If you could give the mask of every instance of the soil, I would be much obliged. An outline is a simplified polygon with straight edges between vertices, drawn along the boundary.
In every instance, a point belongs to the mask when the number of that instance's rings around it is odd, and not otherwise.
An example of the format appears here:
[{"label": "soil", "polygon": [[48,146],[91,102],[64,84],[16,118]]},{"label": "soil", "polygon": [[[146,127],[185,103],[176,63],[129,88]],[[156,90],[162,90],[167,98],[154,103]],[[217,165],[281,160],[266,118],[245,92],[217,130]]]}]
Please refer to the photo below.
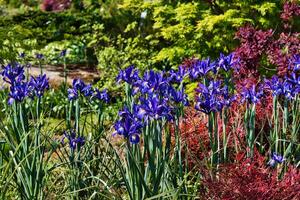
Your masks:
[{"label": "soil", "polygon": [[[70,86],[72,84],[72,80],[76,78],[79,78],[83,80],[88,83],[94,83],[98,80],[99,74],[95,67],[89,67],[81,65],[68,65],[67,68],[67,81]],[[50,65],[44,65],[43,68],[43,73],[45,73],[49,79],[49,84],[50,82],[51,87],[56,87],[63,83],[64,79],[64,72],[63,65],[54,65],[56,66]],[[29,74],[33,76],[38,76],[40,73],[40,68],[37,66],[33,66],[29,68]],[[25,71],[26,73],[26,68]]]}]

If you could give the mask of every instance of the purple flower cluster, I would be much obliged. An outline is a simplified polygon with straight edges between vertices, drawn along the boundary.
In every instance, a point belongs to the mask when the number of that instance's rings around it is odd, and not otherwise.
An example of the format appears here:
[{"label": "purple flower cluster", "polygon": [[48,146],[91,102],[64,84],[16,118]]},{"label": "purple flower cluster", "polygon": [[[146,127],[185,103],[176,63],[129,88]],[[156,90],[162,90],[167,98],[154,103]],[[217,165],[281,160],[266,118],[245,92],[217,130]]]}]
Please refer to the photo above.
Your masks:
[{"label": "purple flower cluster", "polygon": [[269,80],[265,80],[265,84],[266,88],[267,89],[271,91],[273,96],[279,96],[281,95],[290,100],[294,99],[299,93],[300,91],[300,76],[296,76],[298,75],[294,72],[289,77],[285,77],[284,80],[280,79],[276,76],[274,76]]},{"label": "purple flower cluster", "polygon": [[28,88],[28,84],[27,84],[23,82],[17,82],[17,83],[10,87],[9,97],[8,104],[11,105],[16,101],[17,102],[21,102],[30,94],[30,90]]},{"label": "purple flower cluster", "polygon": [[172,70],[170,70],[169,75],[170,73],[169,78],[169,82],[177,83],[181,83],[186,76],[187,74],[188,76],[188,70],[183,66],[179,66],[178,69],[178,71]]},{"label": "purple flower cluster", "polygon": [[170,120],[173,118],[172,113],[171,114],[172,109],[168,104],[168,100],[163,98],[162,99],[157,95],[151,95],[146,98],[144,97],[139,98],[141,106],[140,107],[141,111],[138,111],[144,113],[144,116],[143,116],[146,122],[150,120],[160,120],[164,118]]},{"label": "purple flower cluster", "polygon": [[263,88],[261,87],[256,87],[255,85],[251,85],[253,86],[249,88],[243,88],[243,90],[240,95],[241,95],[241,102],[246,102],[250,104],[254,104],[258,103],[261,98],[262,98],[264,94],[263,92]]},{"label": "purple flower cluster", "polygon": [[256,88],[254,84],[250,89],[244,89],[242,93],[241,92],[242,100],[242,101],[246,101],[250,103],[257,103],[264,94],[263,89],[266,89],[267,91],[271,91],[273,97],[278,96],[276,97],[282,96],[289,100],[293,100],[300,92],[300,76],[296,74],[298,62],[295,58],[294,66],[293,68],[294,70],[290,76],[286,76],[283,78],[279,78],[278,76],[274,76],[270,79],[266,79],[263,86]]},{"label": "purple flower cluster", "polygon": [[237,62],[234,58],[234,53],[232,53],[226,56],[225,55],[221,53],[219,59],[217,61],[217,67],[220,69],[222,69],[227,72],[234,67],[237,63]]},{"label": "purple flower cluster", "polygon": [[11,85],[15,85],[15,83],[24,81],[25,79],[24,71],[24,67],[17,63],[15,65],[9,64],[3,67],[3,71],[1,73],[3,80]]},{"label": "purple flower cluster", "polygon": [[189,73],[190,79],[194,80],[199,78],[202,77],[203,77],[211,71],[216,71],[216,64],[215,62],[211,62],[209,58],[205,60],[196,60],[193,64],[191,68],[189,69]]},{"label": "purple flower cluster", "polygon": [[124,136],[125,138],[129,138],[129,141],[134,144],[137,144],[140,140],[140,135],[143,124],[140,118],[144,115],[138,106],[134,106],[132,112],[126,107],[125,106],[123,110],[119,111],[119,114],[120,118],[114,125],[115,130],[114,134],[118,134]]},{"label": "purple flower cluster", "polygon": [[36,77],[31,77],[29,83],[28,81],[28,85],[29,91],[35,92],[34,93],[36,97],[41,98],[46,90],[49,89],[49,83],[48,79],[45,74],[43,75],[39,75],[39,76],[35,78]]},{"label": "purple flower cluster", "polygon": [[103,101],[106,103],[110,102],[109,101],[109,96],[107,92],[107,89],[105,89],[101,91],[97,89],[95,89],[95,93],[94,91],[93,97],[98,100]]},{"label": "purple flower cluster", "polygon": [[47,78],[46,75],[41,75],[35,78],[36,77],[32,77],[31,76],[30,81],[26,82],[25,79],[24,70],[23,66],[22,66],[17,63],[14,65],[8,64],[7,66],[3,67],[3,70],[1,74],[3,76],[3,80],[9,84],[10,86],[9,98],[8,102],[10,105],[14,102],[21,102],[27,97],[29,97],[34,98],[36,95],[39,99],[43,96],[45,89],[46,91],[49,87],[49,83]]},{"label": "purple flower cluster", "polygon": [[181,102],[184,106],[188,106],[189,104],[187,96],[187,94],[185,94],[183,89],[179,90],[176,90],[174,87],[170,87],[168,91],[168,93],[170,96],[171,101],[175,103],[176,104],[180,104]]},{"label": "purple flower cluster", "polygon": [[212,112],[216,112],[220,111],[225,107],[229,107],[234,100],[235,100],[235,96],[230,94],[229,91],[228,87],[226,86],[223,87],[220,81],[215,81],[211,80],[213,81],[209,81],[208,86],[207,86],[203,84],[199,84],[198,88],[196,90],[199,94],[199,96],[197,96],[197,101],[195,107],[195,109],[207,114],[211,113]]},{"label": "purple flower cluster", "polygon": [[118,82],[123,81],[129,84],[132,89],[132,95],[134,99],[131,113],[128,108],[127,108],[119,112],[120,120],[115,123],[116,134],[122,135],[127,138],[133,143],[137,143],[139,140],[139,135],[142,127],[155,120],[167,120],[169,121],[174,119],[175,111],[183,106],[188,105],[187,95],[184,92],[183,88],[177,90],[172,83],[181,83],[188,72],[183,67],[179,67],[178,71],[172,70],[169,74],[162,72],[156,72],[152,70],[146,71],[142,77],[139,76],[139,71],[131,66],[124,70],[121,70],[117,78]]},{"label": "purple flower cluster", "polygon": [[123,81],[129,83],[127,84],[131,84],[138,80],[139,80],[139,74],[138,70],[135,70],[133,65],[131,65],[131,66],[127,68],[124,70],[120,70],[120,71],[116,79],[117,79],[117,82],[119,82]]},{"label": "purple flower cluster", "polygon": [[226,72],[234,68],[234,67],[237,63],[236,59],[234,59],[234,54],[232,53],[226,56],[225,55],[221,53],[219,58],[215,61],[212,62],[208,57],[208,59],[200,60],[195,60],[192,65],[188,72],[189,74],[190,79],[193,80],[203,77],[205,77],[209,72],[213,72],[215,75],[218,71],[218,70],[222,69]]},{"label": "purple flower cluster", "polygon": [[73,81],[72,88],[69,88],[68,91],[68,96],[69,100],[74,100],[78,99],[81,94],[86,97],[90,97],[94,99],[102,101],[108,103],[109,99],[109,96],[106,89],[102,91],[101,91],[97,89],[93,88],[91,84],[86,84],[80,79],[74,79]]},{"label": "purple flower cluster", "polygon": [[64,140],[67,139],[69,144],[69,147],[74,151],[78,146],[79,150],[85,143],[85,138],[81,136],[76,136],[76,132],[72,130],[72,132],[71,130],[69,134],[66,130],[64,133],[64,135],[62,139],[61,138],[61,143],[64,144]]},{"label": "purple flower cluster", "polygon": [[161,72],[157,72],[150,70],[145,72],[142,78],[139,75],[139,71],[130,66],[124,70],[121,70],[117,78],[117,82],[123,81],[131,85],[132,89],[133,87],[132,95],[143,97],[146,98],[139,98],[143,100],[148,99],[162,98],[161,103],[168,103],[173,100],[177,103],[180,103],[180,99],[187,106],[187,97],[183,89],[179,92],[173,87],[172,83],[180,83],[187,74],[187,71],[180,66],[178,71],[173,70],[168,74]]},{"label": "purple flower cluster", "polygon": [[140,94],[145,95],[151,95],[158,94],[162,96],[166,96],[166,94],[170,85],[169,81],[166,77],[166,74],[163,72],[155,72],[152,70],[148,70],[150,71],[145,72],[143,78],[139,78],[133,85],[135,88],[135,92],[140,92]]}]

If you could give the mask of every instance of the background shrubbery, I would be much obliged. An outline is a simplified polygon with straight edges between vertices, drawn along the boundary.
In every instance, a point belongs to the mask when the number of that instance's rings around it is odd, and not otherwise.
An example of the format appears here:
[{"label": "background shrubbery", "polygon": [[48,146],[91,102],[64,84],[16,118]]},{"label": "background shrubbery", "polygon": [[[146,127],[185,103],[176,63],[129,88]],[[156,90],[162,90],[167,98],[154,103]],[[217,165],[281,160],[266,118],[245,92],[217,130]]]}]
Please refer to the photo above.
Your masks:
[{"label": "background shrubbery", "polygon": [[281,30],[282,26],[279,22],[282,3],[278,1],[174,1],[151,1],[113,0],[109,1],[93,0],[73,1],[71,8],[61,12],[49,12],[41,11],[39,3],[28,1],[23,3],[12,1],[3,1],[2,5],[8,8],[8,16],[2,16],[0,22],[0,34],[9,35],[9,37],[0,37],[5,45],[1,47],[0,52],[2,58],[11,59],[7,52],[32,52],[32,49],[44,53],[51,63],[57,63],[56,55],[54,50],[60,50],[68,48],[70,52],[68,62],[88,64],[92,67],[97,66],[100,71],[100,85],[112,87],[112,80],[119,68],[133,64],[143,70],[151,68],[168,69],[175,67],[186,58],[194,57],[203,58],[209,56],[215,59],[220,52],[229,53],[237,47],[238,41],[233,39],[238,28],[246,24],[250,24],[256,28],[267,29],[275,27],[274,31]]}]

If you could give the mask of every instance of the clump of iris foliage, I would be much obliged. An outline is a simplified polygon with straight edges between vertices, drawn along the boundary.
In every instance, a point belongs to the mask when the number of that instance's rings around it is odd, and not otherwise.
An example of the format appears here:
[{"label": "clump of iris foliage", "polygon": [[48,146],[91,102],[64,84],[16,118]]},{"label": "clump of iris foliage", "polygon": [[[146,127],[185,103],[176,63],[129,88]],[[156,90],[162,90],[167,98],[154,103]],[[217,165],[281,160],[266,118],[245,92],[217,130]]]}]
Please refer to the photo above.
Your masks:
[{"label": "clump of iris foliage", "polygon": [[[119,72],[116,82],[124,85],[125,94],[123,104],[113,125],[105,120],[110,98],[106,89],[100,90],[79,79],[74,79],[71,87],[67,89],[66,81],[61,90],[66,98],[65,117],[54,128],[51,124],[50,112],[45,105],[45,96],[50,88],[48,78],[43,72],[43,65],[39,63],[41,75],[35,77],[29,76],[22,64],[15,62],[4,64],[1,75],[7,87],[0,93],[5,111],[2,115],[1,125],[0,184],[2,198],[31,199],[65,198],[74,199],[97,199],[102,198],[133,199],[187,199],[200,197],[201,172],[188,167],[186,157],[181,153],[189,150],[182,142],[180,124],[185,119],[185,107],[192,106],[207,119],[207,125],[210,148],[207,165],[212,169],[212,174],[216,176],[219,164],[230,162],[227,146],[229,138],[228,129],[228,113],[233,103],[245,104],[244,125],[246,132],[245,142],[246,146],[245,151],[248,158],[253,158],[255,150],[263,145],[259,142],[255,128],[255,121],[256,106],[265,95],[272,94],[273,100],[273,113],[270,121],[271,127],[269,135],[271,158],[267,165],[281,170],[279,178],[283,176],[289,163],[298,165],[299,161],[296,155],[299,139],[300,118],[299,107],[300,78],[299,73],[300,57],[296,54],[290,62],[290,73],[282,77],[275,76],[262,81],[257,85],[252,85],[237,92],[231,74],[239,70],[239,59],[233,53],[228,55],[221,54],[217,60],[206,59],[202,60],[194,59],[189,66],[179,66],[178,70],[162,71],[147,70],[143,73],[131,66]],[[189,100],[185,93],[186,87],[191,81],[199,84],[196,90],[196,98]],[[36,58],[40,60],[44,56],[37,54]],[[61,57],[65,56],[66,52],[62,52]],[[116,139],[118,135],[124,139]]]}]

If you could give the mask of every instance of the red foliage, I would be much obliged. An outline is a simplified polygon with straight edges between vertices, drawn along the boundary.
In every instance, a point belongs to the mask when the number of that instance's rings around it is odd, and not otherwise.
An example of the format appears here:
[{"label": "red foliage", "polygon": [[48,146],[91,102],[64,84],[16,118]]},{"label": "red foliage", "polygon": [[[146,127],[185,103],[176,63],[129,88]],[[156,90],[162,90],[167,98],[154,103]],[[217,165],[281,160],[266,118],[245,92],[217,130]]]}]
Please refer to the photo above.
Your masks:
[{"label": "red foliage", "polygon": [[66,9],[70,7],[71,3],[71,0],[44,0],[41,6],[41,9],[45,11],[61,11]]},{"label": "red foliage", "polygon": [[300,8],[299,4],[295,1],[290,2],[286,1],[283,7],[283,12],[282,12],[280,17],[284,22],[284,27],[287,28],[291,28],[291,21],[292,21],[294,16],[300,16]]},{"label": "red foliage", "polygon": [[207,125],[207,119],[203,116],[205,115],[198,114],[196,110],[192,108],[188,108],[186,112],[185,118],[181,121],[180,125],[181,139],[184,144],[187,145],[188,152],[183,151],[184,156],[187,156],[189,161],[190,166],[191,166],[197,162],[197,160],[203,160],[204,158],[208,156],[210,143],[209,141]]},{"label": "red foliage", "polygon": [[256,109],[256,121],[258,122],[257,125],[259,125],[255,128],[259,129],[263,129],[267,124],[267,120],[270,119],[271,119],[273,110],[273,98],[271,94],[269,94],[265,96],[261,99],[261,101],[257,104]]},{"label": "red foliage", "polygon": [[192,67],[192,66],[199,60],[194,57],[191,58],[187,58],[183,60],[182,65],[183,67],[187,69]]},{"label": "red foliage", "polygon": [[279,171],[278,173],[276,169],[271,169],[266,166],[266,162],[263,156],[257,152],[253,160],[248,159],[243,155],[238,154],[236,163],[221,165],[216,178],[211,178],[207,173],[203,183],[203,189],[201,192],[201,196],[205,195],[205,199],[261,199],[265,200],[272,199],[300,199],[300,171],[292,167],[290,167],[281,181],[277,179]]},{"label": "red foliage", "polygon": [[[188,108],[185,114],[185,118],[181,121],[180,126],[181,137],[182,143],[186,145],[188,152],[184,149],[182,154],[188,158],[189,166],[193,166],[197,163],[204,160],[204,158],[209,158],[211,152],[210,143],[207,125],[208,124],[206,115],[197,111],[193,108]],[[241,115],[242,108],[236,102],[229,111],[228,116],[228,123],[226,127],[226,132],[228,139],[229,137],[227,148],[233,149],[235,143],[239,146],[245,146],[239,142],[243,142],[245,134],[243,123],[243,115]],[[218,128],[221,145],[222,143],[222,137],[223,131],[222,126],[222,122],[220,118],[218,118]],[[230,153],[229,157],[234,157],[234,154]],[[233,151],[228,150],[232,153]]]},{"label": "red foliage", "polygon": [[270,63],[271,63],[277,66],[277,71],[279,75],[283,76],[288,73],[288,68],[289,62],[293,59],[293,55],[299,54],[300,53],[300,49],[299,45],[300,45],[299,33],[294,33],[290,34],[286,33],[281,33],[278,40],[276,40],[271,43],[267,52]]},{"label": "red foliage", "polygon": [[239,79],[245,79],[250,77],[254,74],[254,77],[258,77],[258,73],[257,68],[262,56],[265,52],[271,41],[273,34],[272,30],[265,31],[259,30],[254,29],[256,28],[249,26],[245,26],[247,27],[240,28],[236,34],[235,38],[240,40],[240,45],[235,52],[235,56],[239,58],[239,64],[238,69],[235,73],[235,76]]},{"label": "red foliage", "polygon": [[235,56],[240,59],[239,64],[235,73],[234,74],[237,84],[245,82],[245,80],[250,79],[257,79],[259,77],[258,68],[262,59],[267,58],[269,62],[277,67],[277,71],[279,75],[284,76],[288,71],[288,66],[291,59],[293,59],[293,55],[300,53],[300,44],[299,33],[295,32],[291,29],[292,25],[292,21],[293,17],[300,16],[300,5],[296,3],[296,0],[291,2],[287,2],[284,4],[283,11],[281,14],[281,18],[283,22],[284,27],[288,26],[290,28],[278,33],[271,30],[259,30],[249,25],[245,27],[239,29],[237,33],[235,38],[240,41],[240,45],[235,52]]}]

